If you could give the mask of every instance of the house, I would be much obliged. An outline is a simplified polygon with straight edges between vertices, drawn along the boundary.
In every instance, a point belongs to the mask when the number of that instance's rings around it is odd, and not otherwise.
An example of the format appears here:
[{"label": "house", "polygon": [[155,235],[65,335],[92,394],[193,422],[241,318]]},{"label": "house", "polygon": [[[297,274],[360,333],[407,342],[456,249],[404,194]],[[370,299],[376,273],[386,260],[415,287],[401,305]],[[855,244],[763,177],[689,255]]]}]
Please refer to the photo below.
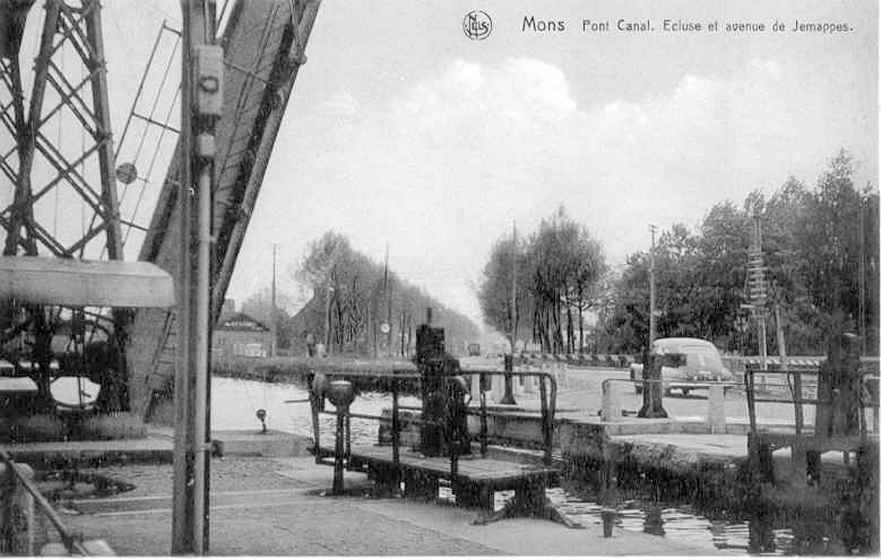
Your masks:
[{"label": "house", "polygon": [[219,359],[227,359],[235,357],[265,357],[270,356],[272,344],[272,333],[270,328],[252,317],[242,312],[229,312],[226,305],[213,333],[212,353]]}]

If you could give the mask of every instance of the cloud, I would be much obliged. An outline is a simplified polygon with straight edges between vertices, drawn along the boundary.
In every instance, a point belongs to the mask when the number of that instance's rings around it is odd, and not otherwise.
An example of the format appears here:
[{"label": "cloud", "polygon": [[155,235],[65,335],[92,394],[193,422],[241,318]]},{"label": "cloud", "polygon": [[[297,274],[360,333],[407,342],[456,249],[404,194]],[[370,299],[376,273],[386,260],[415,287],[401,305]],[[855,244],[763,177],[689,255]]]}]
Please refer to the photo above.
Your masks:
[{"label": "cloud", "polygon": [[318,106],[318,112],[326,116],[341,117],[350,117],[356,115],[359,110],[359,103],[352,94],[347,91],[339,91]]},{"label": "cloud", "polygon": [[[667,227],[676,220],[695,225],[714,203],[729,197],[738,202],[754,188],[776,188],[791,172],[811,182],[840,145],[858,151],[872,141],[834,100],[823,94],[821,81],[806,81],[774,60],[754,60],[725,74],[683,74],[672,88],[629,99],[613,98],[585,105],[560,67],[532,58],[513,58],[491,65],[456,58],[384,100],[360,103],[345,91],[320,104],[309,120],[282,133],[280,151],[309,155],[295,164],[275,158],[266,182],[286,181],[293,174],[312,191],[278,190],[262,207],[268,219],[252,221],[252,230],[264,223],[286,224],[284,233],[304,244],[330,228],[349,234],[356,246],[379,259],[388,241],[394,268],[446,302],[477,316],[476,300],[469,286],[478,280],[493,240],[508,233],[515,218],[521,231],[531,231],[561,203],[600,240],[613,263],[648,245],[648,223]],[[297,224],[290,224],[290,208],[297,208]]]}]

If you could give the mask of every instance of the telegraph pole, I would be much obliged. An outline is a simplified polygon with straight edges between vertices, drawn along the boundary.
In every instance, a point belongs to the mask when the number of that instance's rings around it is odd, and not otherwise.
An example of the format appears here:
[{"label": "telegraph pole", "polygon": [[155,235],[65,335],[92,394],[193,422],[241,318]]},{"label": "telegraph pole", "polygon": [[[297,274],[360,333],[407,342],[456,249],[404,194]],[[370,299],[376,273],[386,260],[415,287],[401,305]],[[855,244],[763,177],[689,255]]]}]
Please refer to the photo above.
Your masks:
[{"label": "telegraph pole", "polygon": [[272,264],[271,300],[271,314],[270,318],[271,326],[271,336],[270,357],[275,357],[276,355],[278,330],[277,319],[276,294],[276,282],[277,270],[276,265],[277,243],[273,243]]},{"label": "telegraph pole", "polygon": [[866,317],[865,300],[865,274],[866,272],[864,220],[864,201],[861,193],[859,201],[859,255],[858,272],[859,276],[858,283],[859,294],[858,303],[859,301],[858,314],[859,326],[858,331],[860,338],[860,356],[866,355],[866,344],[865,321]]},{"label": "telegraph pole", "polygon": [[649,348],[656,337],[656,312],[655,308],[656,304],[655,297],[655,237],[657,226],[650,224],[649,226],[651,233],[650,271],[650,307],[649,340]]},{"label": "telegraph pole", "polygon": [[753,216],[753,228],[751,245],[748,252],[748,281],[750,304],[746,307],[750,309],[752,315],[757,323],[761,364],[763,370],[767,369],[767,341],[766,312],[765,307],[767,300],[765,277],[766,268],[763,262],[761,220],[759,213],[755,212]]},{"label": "telegraph pole", "polygon": [[208,475],[210,447],[208,393],[210,336],[210,288],[211,200],[214,157],[214,125],[221,115],[223,54],[221,47],[214,45],[216,6],[215,0],[196,2],[181,0],[182,25],[181,144],[180,188],[178,196],[181,236],[179,250],[178,317],[178,341],[175,374],[175,427],[172,529],[172,555],[207,555],[209,530]]}]

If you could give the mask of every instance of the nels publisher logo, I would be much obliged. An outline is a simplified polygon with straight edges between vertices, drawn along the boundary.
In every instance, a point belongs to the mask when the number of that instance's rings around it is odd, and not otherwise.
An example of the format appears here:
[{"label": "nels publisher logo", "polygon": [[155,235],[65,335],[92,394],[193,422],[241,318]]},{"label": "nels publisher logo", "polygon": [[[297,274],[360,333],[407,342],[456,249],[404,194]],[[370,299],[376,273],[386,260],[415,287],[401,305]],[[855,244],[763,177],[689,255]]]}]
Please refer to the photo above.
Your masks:
[{"label": "nels publisher logo", "polygon": [[488,14],[481,10],[473,10],[465,15],[463,22],[463,29],[467,38],[474,40],[482,40],[488,37],[493,29],[492,20]]}]

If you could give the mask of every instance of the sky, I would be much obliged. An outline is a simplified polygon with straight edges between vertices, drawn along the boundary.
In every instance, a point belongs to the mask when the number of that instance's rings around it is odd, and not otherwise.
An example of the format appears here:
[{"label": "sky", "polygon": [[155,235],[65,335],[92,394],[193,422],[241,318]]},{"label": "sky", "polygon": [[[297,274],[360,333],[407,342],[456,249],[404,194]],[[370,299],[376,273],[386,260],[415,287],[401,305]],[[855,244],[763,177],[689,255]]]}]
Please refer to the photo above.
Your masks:
[{"label": "sky", "polygon": [[[451,306],[479,320],[476,290],[492,244],[516,223],[519,233],[529,234],[561,204],[600,241],[610,264],[619,266],[629,254],[649,247],[649,223],[666,229],[676,221],[695,227],[714,204],[727,199],[740,203],[755,188],[770,193],[792,175],[811,186],[840,147],[849,150],[857,162],[857,184],[878,183],[878,4],[860,0],[780,2],[582,1],[386,2],[323,0],[306,52],[308,61],[299,74],[227,296],[241,300],[270,284],[273,242],[278,245],[280,289],[299,299],[310,294],[294,285],[293,273],[311,241],[330,229],[347,235],[355,248],[381,262],[388,246],[392,270]],[[121,128],[161,21],[179,22],[179,4],[171,0],[114,0],[103,4],[113,126]],[[754,33],[660,32],[664,19],[701,22],[785,23],[787,31]],[[481,42],[468,39],[461,29],[465,13],[480,8],[493,19],[493,32]],[[845,23],[853,31],[831,34],[788,31],[797,21]],[[524,17],[565,22],[565,32],[544,34],[522,28]],[[617,19],[651,21],[656,31],[641,33],[615,32]],[[611,22],[609,33],[582,33],[582,19]]]}]

